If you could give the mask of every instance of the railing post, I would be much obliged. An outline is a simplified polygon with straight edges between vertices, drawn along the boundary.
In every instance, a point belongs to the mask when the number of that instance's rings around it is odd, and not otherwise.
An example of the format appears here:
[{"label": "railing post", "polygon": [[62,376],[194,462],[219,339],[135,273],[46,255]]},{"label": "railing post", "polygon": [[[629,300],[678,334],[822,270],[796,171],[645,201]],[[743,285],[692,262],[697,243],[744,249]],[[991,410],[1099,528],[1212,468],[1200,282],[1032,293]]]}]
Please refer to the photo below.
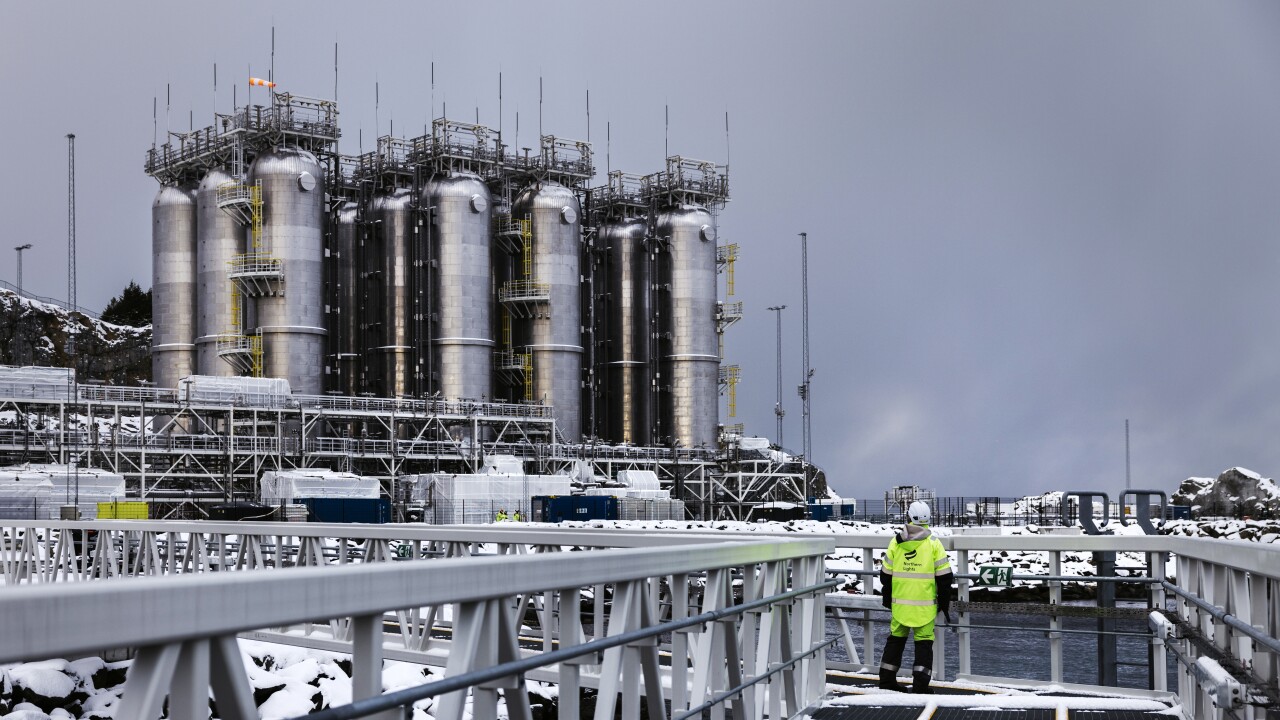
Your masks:
[{"label": "railing post", "polygon": [[[1061,683],[1063,679],[1063,646],[1062,623],[1061,616],[1055,613],[1050,618],[1049,622],[1050,668],[1050,681],[1054,683]],[[1055,610],[1062,605],[1062,581],[1052,579],[1049,583],[1049,601]],[[1059,578],[1062,574],[1061,551],[1053,550],[1049,552],[1049,574]]]},{"label": "railing post", "polygon": [[[383,649],[383,614],[377,614],[353,617],[351,622],[352,642],[352,700],[375,697],[382,694]],[[373,716],[374,720],[394,720],[398,715],[390,710]]]},{"label": "railing post", "polygon": [[[864,610],[862,623],[863,633],[863,663],[869,667],[874,667],[877,655],[874,634],[874,628],[870,611]],[[863,570],[869,572],[874,571],[874,554],[875,548],[862,547],[862,564]],[[875,575],[863,575],[863,595],[874,596],[874,589]]]},{"label": "railing post", "polygon": [[[971,674],[971,642],[969,613],[960,611],[957,630],[958,636],[957,648],[958,660],[958,675],[964,675]],[[956,570],[959,602],[969,602],[969,592],[970,580],[962,575],[969,574],[969,550],[957,550],[957,566]]]},{"label": "railing post", "polygon": [[[558,716],[561,720],[580,720],[580,665],[590,663],[590,658],[577,658],[559,663]],[[580,590],[576,588],[559,590],[557,604],[560,609],[559,640],[561,649],[581,644],[583,637],[581,625]]]},{"label": "railing post", "polygon": [[[1146,554],[1149,577],[1157,581],[1150,584],[1149,600],[1150,608],[1154,611],[1163,612],[1165,608],[1165,589],[1158,581],[1165,579],[1166,553],[1155,552]],[[1166,645],[1165,638],[1153,634],[1149,659],[1149,664],[1151,675],[1151,689],[1160,692],[1167,692]]]},{"label": "railing post", "polygon": [[[1272,578],[1256,576],[1251,578],[1250,591],[1252,595],[1251,610],[1248,622],[1272,637],[1277,637],[1280,629],[1280,603],[1275,600],[1280,597],[1280,582]],[[1256,658],[1253,670],[1255,675],[1264,683],[1275,682],[1280,661],[1280,656],[1275,653],[1263,653]]]},{"label": "railing post", "polygon": [[[673,715],[689,709],[689,630],[677,630],[672,633],[671,648],[671,683],[672,691],[671,706]],[[672,602],[671,617],[672,621],[679,621],[689,616],[689,588],[688,575],[684,574],[671,575],[671,598]]]},{"label": "railing post", "polygon": [[175,667],[169,698],[169,717],[173,720],[205,720],[209,715],[210,640],[205,639],[185,641],[182,645],[181,652]]}]

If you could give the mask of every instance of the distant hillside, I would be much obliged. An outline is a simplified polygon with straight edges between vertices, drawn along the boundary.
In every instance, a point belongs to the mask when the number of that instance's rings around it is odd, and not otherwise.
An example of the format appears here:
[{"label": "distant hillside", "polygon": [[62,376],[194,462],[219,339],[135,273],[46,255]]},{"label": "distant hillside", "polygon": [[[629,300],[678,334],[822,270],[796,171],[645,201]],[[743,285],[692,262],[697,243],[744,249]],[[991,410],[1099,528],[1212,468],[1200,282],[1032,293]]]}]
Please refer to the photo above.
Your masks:
[{"label": "distant hillside", "polygon": [[138,328],[108,323],[79,314],[69,315],[63,307],[22,297],[11,291],[0,288],[0,364],[68,367],[72,365],[67,345],[68,336],[78,327],[79,350],[76,363],[77,373],[81,380],[97,380],[110,384],[134,384],[151,379],[150,356],[151,326]]},{"label": "distant hillside", "polygon": [[1235,467],[1224,471],[1216,479],[1191,477],[1185,480],[1171,499],[1173,504],[1190,505],[1194,516],[1227,517],[1280,518],[1280,489],[1273,481],[1245,468]]}]

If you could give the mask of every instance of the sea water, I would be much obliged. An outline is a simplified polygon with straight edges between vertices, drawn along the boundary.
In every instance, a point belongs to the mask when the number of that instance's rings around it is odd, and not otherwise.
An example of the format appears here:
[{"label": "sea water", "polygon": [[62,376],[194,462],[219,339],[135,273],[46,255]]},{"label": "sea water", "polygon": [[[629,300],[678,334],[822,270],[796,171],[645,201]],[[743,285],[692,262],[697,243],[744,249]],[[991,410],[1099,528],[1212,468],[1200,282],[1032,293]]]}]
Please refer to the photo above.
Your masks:
[{"label": "sea water", "polygon": [[[996,613],[969,613],[969,623],[974,625],[1026,628],[1018,630],[971,628],[970,674],[1047,682],[1050,678],[1050,660],[1048,618],[1043,616]],[[1145,621],[1116,619],[1114,631],[1145,633],[1141,636],[1117,636],[1117,678],[1119,686],[1144,689],[1149,687],[1148,658],[1149,638]],[[1063,632],[1063,682],[1098,685],[1098,635]],[[958,671],[958,636],[954,630],[938,625],[935,634],[945,634],[946,678],[953,679]],[[875,654],[871,659],[859,657],[861,663],[876,669],[888,634],[887,613],[874,613],[881,621],[874,624]],[[849,629],[858,653],[863,653],[863,632],[860,611],[841,611],[859,621],[849,620]],[[1062,628],[1069,630],[1097,630],[1098,620],[1091,618],[1062,618]],[[828,648],[828,659],[835,662],[849,662],[844,643],[841,639]],[[907,677],[914,658],[913,643],[909,640],[899,675]],[[837,620],[828,618],[827,637],[840,637],[842,632]],[[1176,686],[1173,671],[1177,660],[1168,652],[1169,688]],[[1143,608],[1144,604],[1118,601],[1116,606]],[[1090,602],[1071,602],[1064,604],[1090,606]],[[958,620],[958,613],[952,609],[951,616]]]}]

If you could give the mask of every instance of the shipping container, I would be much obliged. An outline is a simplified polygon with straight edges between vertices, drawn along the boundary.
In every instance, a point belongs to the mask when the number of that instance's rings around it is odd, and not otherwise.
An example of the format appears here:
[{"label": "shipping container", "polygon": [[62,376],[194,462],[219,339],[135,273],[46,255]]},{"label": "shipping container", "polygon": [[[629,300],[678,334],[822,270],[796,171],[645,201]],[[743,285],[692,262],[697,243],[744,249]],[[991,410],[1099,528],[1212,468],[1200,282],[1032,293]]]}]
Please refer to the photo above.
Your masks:
[{"label": "shipping container", "polygon": [[537,522],[559,523],[566,521],[607,520],[617,520],[619,516],[619,499],[611,496],[597,496],[571,495],[569,496],[537,496],[532,498],[532,521]]},{"label": "shipping container", "polygon": [[301,498],[296,502],[307,507],[310,521],[314,522],[379,524],[391,522],[391,506],[389,498]]}]

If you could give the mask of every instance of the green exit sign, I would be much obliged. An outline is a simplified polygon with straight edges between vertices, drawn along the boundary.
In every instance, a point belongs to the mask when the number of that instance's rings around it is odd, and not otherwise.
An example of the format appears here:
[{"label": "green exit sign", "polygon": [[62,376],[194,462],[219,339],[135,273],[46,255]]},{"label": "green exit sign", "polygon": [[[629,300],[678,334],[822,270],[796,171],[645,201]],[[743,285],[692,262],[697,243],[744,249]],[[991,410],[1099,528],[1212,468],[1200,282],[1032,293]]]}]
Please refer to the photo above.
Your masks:
[{"label": "green exit sign", "polygon": [[1009,587],[1012,583],[1012,566],[992,566],[982,566],[978,572],[979,577],[976,586],[996,586]]}]

